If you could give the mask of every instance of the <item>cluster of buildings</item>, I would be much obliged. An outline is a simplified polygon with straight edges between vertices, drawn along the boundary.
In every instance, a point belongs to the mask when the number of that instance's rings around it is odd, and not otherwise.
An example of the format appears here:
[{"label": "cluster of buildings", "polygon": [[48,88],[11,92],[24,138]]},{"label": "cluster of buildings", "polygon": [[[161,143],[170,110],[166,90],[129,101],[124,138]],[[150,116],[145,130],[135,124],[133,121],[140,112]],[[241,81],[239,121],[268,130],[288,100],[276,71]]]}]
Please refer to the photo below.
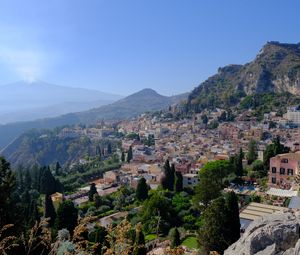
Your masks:
[{"label": "cluster of buildings", "polygon": [[[194,187],[199,181],[198,171],[205,163],[215,160],[226,160],[238,153],[241,148],[246,155],[251,140],[255,140],[257,144],[257,155],[259,160],[263,160],[264,150],[277,136],[281,137],[281,143],[291,149],[290,153],[278,155],[270,159],[270,168],[268,178],[268,186],[273,189],[292,190],[298,190],[300,179],[299,167],[300,163],[300,128],[291,128],[283,123],[300,123],[300,111],[296,108],[289,108],[286,115],[280,117],[274,112],[265,115],[262,121],[255,120],[251,111],[246,111],[239,115],[231,122],[223,122],[219,120],[224,110],[220,109],[206,113],[209,123],[203,123],[202,114],[195,114],[193,118],[176,120],[157,115],[145,114],[135,119],[120,121],[116,123],[103,123],[90,127],[68,127],[61,130],[59,136],[67,137],[86,136],[92,139],[100,139],[107,138],[119,140],[121,147],[118,152],[120,159],[123,152],[127,158],[127,151],[132,150],[132,158],[129,163],[125,159],[120,169],[106,172],[98,186],[100,194],[103,186],[120,185],[126,182],[135,188],[139,179],[143,177],[153,189],[159,185],[163,176],[163,165],[166,160],[175,165],[175,170],[182,173],[184,187]],[[218,128],[208,129],[210,122],[218,121]],[[154,142],[149,144],[149,137],[154,137]],[[247,166],[247,159],[243,163]]]}]

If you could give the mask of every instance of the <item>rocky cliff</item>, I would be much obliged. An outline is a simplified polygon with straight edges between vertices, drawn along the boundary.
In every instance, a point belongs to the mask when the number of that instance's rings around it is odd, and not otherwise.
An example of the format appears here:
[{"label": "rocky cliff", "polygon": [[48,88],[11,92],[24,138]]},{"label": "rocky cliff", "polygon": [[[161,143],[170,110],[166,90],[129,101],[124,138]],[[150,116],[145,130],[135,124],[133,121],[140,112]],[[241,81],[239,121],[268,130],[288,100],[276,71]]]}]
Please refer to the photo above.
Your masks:
[{"label": "rocky cliff", "polygon": [[252,222],[240,239],[228,248],[224,253],[224,255],[300,255],[300,212],[287,211],[283,213],[277,213],[263,217],[262,219]]},{"label": "rocky cliff", "polygon": [[259,95],[268,93],[281,94],[290,94],[291,96],[299,98],[300,94],[300,44],[290,44],[275,42],[268,42],[259,52],[253,61],[244,65],[229,65],[219,69],[217,74],[209,78],[193,90],[188,97],[187,105],[192,109],[197,111],[204,108],[221,107],[228,107],[238,105],[246,96]]}]

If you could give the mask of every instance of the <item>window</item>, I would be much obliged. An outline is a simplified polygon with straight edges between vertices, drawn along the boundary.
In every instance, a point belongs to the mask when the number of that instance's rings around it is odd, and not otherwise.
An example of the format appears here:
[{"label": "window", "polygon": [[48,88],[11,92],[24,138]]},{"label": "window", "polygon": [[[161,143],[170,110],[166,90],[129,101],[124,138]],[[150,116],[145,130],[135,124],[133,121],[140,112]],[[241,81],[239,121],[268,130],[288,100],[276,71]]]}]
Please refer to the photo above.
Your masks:
[{"label": "window", "polygon": [[288,163],[288,159],[283,159],[282,158],[281,163]]},{"label": "window", "polygon": [[276,167],[272,167],[272,173],[276,173]]},{"label": "window", "polygon": [[293,175],[293,169],[288,169],[287,172],[288,175]]},{"label": "window", "polygon": [[285,168],[280,168],[280,175],[284,175],[285,173]]},{"label": "window", "polygon": [[273,177],[272,179],[272,183],[275,184],[276,182],[276,178]]}]

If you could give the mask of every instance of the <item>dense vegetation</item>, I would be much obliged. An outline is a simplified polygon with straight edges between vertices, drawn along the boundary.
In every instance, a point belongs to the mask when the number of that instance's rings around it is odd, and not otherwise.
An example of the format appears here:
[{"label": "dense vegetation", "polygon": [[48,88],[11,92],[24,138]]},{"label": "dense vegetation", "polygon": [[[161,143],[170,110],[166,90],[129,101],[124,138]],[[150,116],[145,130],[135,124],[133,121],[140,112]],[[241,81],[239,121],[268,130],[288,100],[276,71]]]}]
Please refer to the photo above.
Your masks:
[{"label": "dense vegetation", "polygon": [[114,140],[104,139],[93,140],[86,136],[82,135],[75,137],[64,136],[60,135],[62,128],[57,128],[53,130],[32,130],[27,132],[22,135],[3,151],[2,155],[6,157],[10,162],[14,162],[13,166],[23,165],[28,166],[36,164],[40,166],[55,164],[57,161],[63,166],[68,166],[82,158],[86,158],[94,156],[106,157],[108,153],[108,150],[116,149],[118,145],[118,142]]}]

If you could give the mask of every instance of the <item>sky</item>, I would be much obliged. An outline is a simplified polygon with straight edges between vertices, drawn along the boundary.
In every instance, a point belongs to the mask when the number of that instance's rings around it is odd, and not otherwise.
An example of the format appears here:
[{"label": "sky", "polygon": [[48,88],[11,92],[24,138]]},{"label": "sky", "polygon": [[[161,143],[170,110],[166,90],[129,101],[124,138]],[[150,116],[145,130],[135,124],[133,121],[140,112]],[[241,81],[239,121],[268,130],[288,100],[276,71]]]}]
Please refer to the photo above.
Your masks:
[{"label": "sky", "polygon": [[126,96],[145,88],[152,88],[164,95],[172,95],[190,91],[216,72],[219,67],[229,64],[243,64],[252,60],[267,41],[276,41],[292,43],[300,43],[299,17],[300,1],[295,0],[164,0],[8,0],[0,0],[0,85],[24,79],[28,81],[41,80],[59,85],[88,88]]}]

